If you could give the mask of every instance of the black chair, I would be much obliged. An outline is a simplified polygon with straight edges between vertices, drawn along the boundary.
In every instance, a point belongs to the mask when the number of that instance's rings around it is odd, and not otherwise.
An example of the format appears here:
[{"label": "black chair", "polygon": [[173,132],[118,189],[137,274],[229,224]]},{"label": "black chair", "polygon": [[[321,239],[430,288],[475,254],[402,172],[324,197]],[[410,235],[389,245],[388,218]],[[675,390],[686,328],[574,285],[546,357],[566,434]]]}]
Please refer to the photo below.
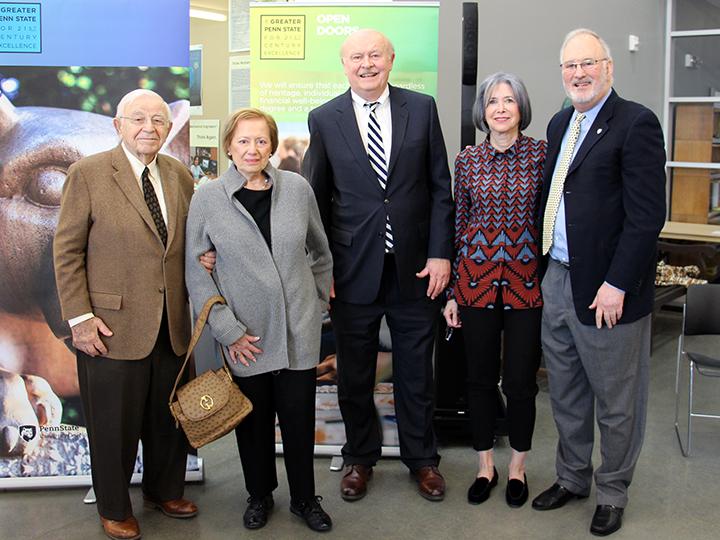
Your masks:
[{"label": "black chair", "polygon": [[[720,283],[688,286],[683,316],[683,328],[679,338],[675,388],[676,396],[675,419],[675,428],[682,453],[686,457],[690,455],[692,440],[692,418],[705,418],[720,419],[720,415],[696,412],[693,408],[693,398],[695,374],[711,377],[720,377]],[[685,437],[681,436],[679,424],[680,385],[681,364],[684,358],[688,363],[688,399],[687,432]]]}]

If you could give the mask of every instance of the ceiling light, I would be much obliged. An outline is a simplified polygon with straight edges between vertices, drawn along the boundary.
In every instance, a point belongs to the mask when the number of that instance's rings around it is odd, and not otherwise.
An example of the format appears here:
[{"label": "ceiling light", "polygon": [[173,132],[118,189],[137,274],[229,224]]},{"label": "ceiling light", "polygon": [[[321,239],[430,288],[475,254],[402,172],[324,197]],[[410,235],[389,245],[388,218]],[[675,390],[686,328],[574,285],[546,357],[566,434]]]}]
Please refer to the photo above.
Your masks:
[{"label": "ceiling light", "polygon": [[194,8],[190,8],[190,17],[213,21],[221,22],[225,22],[227,20],[227,16],[225,14],[201,9]]}]

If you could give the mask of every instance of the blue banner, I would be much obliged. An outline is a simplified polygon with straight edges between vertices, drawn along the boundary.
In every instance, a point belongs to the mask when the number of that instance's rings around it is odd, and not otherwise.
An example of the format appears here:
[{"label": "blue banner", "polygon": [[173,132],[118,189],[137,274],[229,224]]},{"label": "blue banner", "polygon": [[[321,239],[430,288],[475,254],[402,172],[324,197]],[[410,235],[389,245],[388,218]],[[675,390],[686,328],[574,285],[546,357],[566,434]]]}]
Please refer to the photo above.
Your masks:
[{"label": "blue banner", "polygon": [[189,0],[42,0],[33,2],[0,2],[0,66],[65,66],[70,65],[93,66],[187,66],[189,45]]}]

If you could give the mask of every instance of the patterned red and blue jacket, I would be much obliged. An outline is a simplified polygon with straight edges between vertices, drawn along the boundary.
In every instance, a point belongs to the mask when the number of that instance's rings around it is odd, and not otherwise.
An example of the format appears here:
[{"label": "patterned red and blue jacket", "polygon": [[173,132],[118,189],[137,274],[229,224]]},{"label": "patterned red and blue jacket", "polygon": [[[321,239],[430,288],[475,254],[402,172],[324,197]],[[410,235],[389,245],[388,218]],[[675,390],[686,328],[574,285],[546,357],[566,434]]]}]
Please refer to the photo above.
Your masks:
[{"label": "patterned red and blue jacket", "polygon": [[499,289],[504,309],[526,309],[543,306],[538,275],[538,228],[536,224],[547,142],[522,135],[504,152],[497,151],[487,140],[477,146],[468,147],[459,153],[455,162],[455,247],[456,253],[448,298],[456,300],[459,305],[482,308],[494,308],[498,297]]}]

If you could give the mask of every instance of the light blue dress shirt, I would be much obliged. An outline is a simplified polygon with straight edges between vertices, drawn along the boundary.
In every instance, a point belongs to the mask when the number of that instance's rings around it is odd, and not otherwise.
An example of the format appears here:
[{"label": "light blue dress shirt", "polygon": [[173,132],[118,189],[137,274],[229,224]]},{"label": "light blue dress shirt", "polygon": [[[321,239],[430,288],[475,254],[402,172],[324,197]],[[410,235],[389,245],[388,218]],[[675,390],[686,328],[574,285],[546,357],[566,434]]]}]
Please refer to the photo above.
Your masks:
[{"label": "light blue dress shirt", "polygon": [[[566,230],[566,224],[564,202],[564,191],[560,201],[558,209],[554,228],[552,244],[549,253],[550,257],[565,264],[569,262],[569,255]],[[585,117],[581,123],[578,139],[575,145],[572,158],[573,160],[577,153],[603,105],[604,105],[610,94],[610,91],[604,98],[592,108],[584,113]],[[554,176],[567,144],[570,128],[578,114],[576,109],[571,117],[563,137],[553,173]]]}]

